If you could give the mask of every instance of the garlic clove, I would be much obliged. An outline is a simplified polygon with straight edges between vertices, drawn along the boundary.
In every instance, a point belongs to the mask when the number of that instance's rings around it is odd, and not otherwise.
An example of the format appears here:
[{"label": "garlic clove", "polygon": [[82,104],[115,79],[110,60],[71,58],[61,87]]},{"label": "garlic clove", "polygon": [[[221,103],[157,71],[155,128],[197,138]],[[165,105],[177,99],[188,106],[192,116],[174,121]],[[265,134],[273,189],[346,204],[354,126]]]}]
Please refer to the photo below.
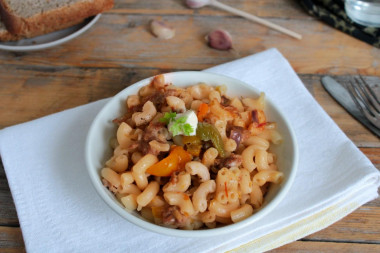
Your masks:
[{"label": "garlic clove", "polygon": [[163,21],[153,20],[150,24],[151,32],[157,37],[161,39],[170,39],[174,37],[175,35],[175,29]]},{"label": "garlic clove", "polygon": [[190,8],[200,8],[210,4],[210,0],[186,0],[186,5]]},{"label": "garlic clove", "polygon": [[219,50],[228,50],[232,48],[232,39],[230,34],[226,31],[221,29],[218,29],[211,32],[206,36],[206,40],[208,41],[208,45],[212,48]]}]

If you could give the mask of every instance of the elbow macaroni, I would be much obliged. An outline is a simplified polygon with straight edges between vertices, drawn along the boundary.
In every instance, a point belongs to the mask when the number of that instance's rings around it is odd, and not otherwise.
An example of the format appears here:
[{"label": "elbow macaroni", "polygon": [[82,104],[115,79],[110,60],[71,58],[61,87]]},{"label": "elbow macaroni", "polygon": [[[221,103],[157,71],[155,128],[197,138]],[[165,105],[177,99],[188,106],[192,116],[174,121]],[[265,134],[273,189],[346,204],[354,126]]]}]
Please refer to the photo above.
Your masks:
[{"label": "elbow macaroni", "polygon": [[215,181],[213,180],[209,180],[202,183],[193,194],[193,196],[192,200],[196,211],[202,212],[206,211],[207,207],[207,195],[211,193],[215,192],[216,186]]},{"label": "elbow macaroni", "polygon": [[202,164],[209,168],[210,166],[214,164],[215,160],[216,159],[218,155],[218,150],[212,147],[210,148],[208,148],[205,152],[202,159]]},{"label": "elbow macaroni", "polygon": [[165,185],[162,189],[163,192],[184,192],[188,189],[191,184],[191,178],[190,174],[181,172],[177,177],[176,180],[172,180]]},{"label": "elbow macaroni", "polygon": [[142,112],[137,112],[132,115],[132,120],[135,122],[136,126],[140,126],[150,122],[156,114],[157,113],[156,109],[154,105],[151,101],[147,101],[144,105],[142,109]]},{"label": "elbow macaroni", "polygon": [[142,193],[137,196],[136,201],[138,205],[137,210],[141,210],[142,207],[144,207],[150,203],[157,194],[159,190],[159,184],[155,181],[153,181],[148,184],[148,185],[144,190]]},{"label": "elbow macaroni", "polygon": [[133,177],[136,182],[137,186],[142,190],[148,185],[148,181],[147,176],[145,172],[149,167],[158,162],[158,158],[155,156],[151,154],[147,154],[138,161],[132,168],[132,173]]},{"label": "elbow macaroni", "polygon": [[194,161],[190,161],[192,162],[188,162],[185,166],[186,171],[192,175],[198,175],[200,179],[201,182],[204,182],[210,179],[210,173],[208,169],[205,165],[200,162]]},{"label": "elbow macaroni", "polygon": [[[120,121],[112,143],[113,155],[105,163],[100,172],[104,186],[108,188],[128,211],[136,210],[149,221],[165,226],[186,229],[213,228],[225,224],[235,223],[247,218],[262,206],[269,185],[281,183],[285,175],[276,166],[276,154],[271,151],[271,145],[282,143],[282,138],[276,127],[276,123],[267,121],[265,113],[265,96],[262,92],[258,98],[250,98],[228,97],[224,86],[212,87],[202,83],[186,88],[179,88],[165,83],[163,76],[156,76],[148,86],[142,87],[136,95],[129,96],[126,100],[126,106],[131,112],[126,114]],[[203,103],[208,104],[208,110],[203,117],[204,121],[213,125],[219,134],[226,156],[223,160],[213,142],[193,142],[192,150],[185,145],[183,149],[191,155],[190,161],[182,162],[180,157],[173,161],[178,168],[168,177],[154,174],[149,168],[168,156],[174,145],[184,145],[181,136],[172,137],[166,128],[162,128],[161,120],[165,112],[174,111],[180,113],[190,110],[197,112]],[[229,134],[232,128],[241,130],[241,136]],[[163,167],[173,166],[167,163]],[[154,175],[147,174],[147,170]]]},{"label": "elbow macaroni", "polygon": [[164,195],[165,200],[171,205],[178,206],[180,209],[181,213],[185,214],[186,215],[191,215],[195,213],[195,211],[192,203],[189,197],[189,196],[184,193],[176,192],[168,192],[164,193]]},{"label": "elbow macaroni", "polygon": [[173,96],[168,96],[167,98],[166,96],[166,101],[173,111],[180,112],[185,112],[186,110],[185,102],[180,98]]}]

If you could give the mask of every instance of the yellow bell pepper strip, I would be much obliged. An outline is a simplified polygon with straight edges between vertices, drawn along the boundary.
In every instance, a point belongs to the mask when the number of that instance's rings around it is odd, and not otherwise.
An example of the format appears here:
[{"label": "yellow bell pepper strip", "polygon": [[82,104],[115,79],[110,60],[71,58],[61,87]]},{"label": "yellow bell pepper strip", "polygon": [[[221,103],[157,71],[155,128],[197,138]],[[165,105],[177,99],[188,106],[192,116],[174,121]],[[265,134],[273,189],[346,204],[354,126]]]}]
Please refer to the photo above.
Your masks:
[{"label": "yellow bell pepper strip", "polygon": [[218,152],[220,157],[224,158],[225,156],[224,144],[221,136],[219,132],[214,125],[203,122],[199,122],[198,124],[196,136],[197,136],[203,141],[207,141],[211,140],[211,141]]},{"label": "yellow bell pepper strip", "polygon": [[189,144],[188,146],[187,144],[187,149],[185,150],[193,156],[199,157],[200,156],[201,148],[202,150],[202,145],[193,144]]},{"label": "yellow bell pepper strip", "polygon": [[201,139],[197,136],[183,136],[182,141],[184,145],[195,144],[202,144]]},{"label": "yellow bell pepper strip", "polygon": [[179,146],[175,146],[167,157],[155,164],[150,167],[146,170],[146,173],[157,176],[166,177],[171,176],[172,173],[184,167],[186,163],[192,159],[191,155],[187,152],[181,147]]},{"label": "yellow bell pepper strip", "polygon": [[182,141],[183,143],[186,147],[186,151],[190,153],[193,156],[199,156],[201,151],[202,146],[202,142],[200,138],[197,136],[183,136]]}]

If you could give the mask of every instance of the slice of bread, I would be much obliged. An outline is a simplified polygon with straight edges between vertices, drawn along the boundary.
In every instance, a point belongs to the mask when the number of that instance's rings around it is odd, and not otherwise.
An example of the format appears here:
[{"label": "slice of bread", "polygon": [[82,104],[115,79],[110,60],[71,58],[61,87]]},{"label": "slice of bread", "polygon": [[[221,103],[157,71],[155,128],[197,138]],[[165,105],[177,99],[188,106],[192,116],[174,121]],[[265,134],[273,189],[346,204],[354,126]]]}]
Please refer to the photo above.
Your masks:
[{"label": "slice of bread", "polygon": [[79,23],[86,18],[100,13],[113,7],[114,1],[112,0],[0,0],[0,14],[7,30],[12,34],[15,35],[28,38],[44,34],[54,31],[66,28]]},{"label": "slice of bread", "polygon": [[[22,39],[34,37],[44,34],[41,32],[42,33],[37,32],[33,34],[30,34],[30,36],[24,36],[16,34],[13,34],[8,31],[5,25],[1,20],[0,23],[0,41],[4,42],[11,41],[16,41]],[[81,21],[73,23],[74,24],[68,24],[67,28],[68,26],[74,25],[81,22],[82,20]],[[64,26],[62,29],[65,28]]]}]

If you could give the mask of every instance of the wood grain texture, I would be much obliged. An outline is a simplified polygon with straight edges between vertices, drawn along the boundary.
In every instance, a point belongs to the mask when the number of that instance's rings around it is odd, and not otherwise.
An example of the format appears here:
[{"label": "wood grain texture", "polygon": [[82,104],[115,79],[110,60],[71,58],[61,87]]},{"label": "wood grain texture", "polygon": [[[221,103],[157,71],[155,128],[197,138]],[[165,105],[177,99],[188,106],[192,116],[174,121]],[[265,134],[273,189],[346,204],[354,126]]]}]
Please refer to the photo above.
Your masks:
[{"label": "wood grain texture", "polygon": [[313,234],[304,238],[305,240],[322,241],[347,242],[363,243],[367,243],[380,244],[380,206],[370,206],[366,205],[361,207],[354,212],[345,217],[341,220],[323,230]]},{"label": "wood grain texture", "polygon": [[15,207],[8,184],[5,173],[2,162],[1,164],[0,162],[0,226],[19,226],[19,224],[17,215]]},{"label": "wood grain texture", "polygon": [[[227,16],[175,15],[162,17],[157,15],[108,13],[103,15],[98,23],[84,35],[61,46],[41,52],[25,53],[9,53],[5,52],[0,54],[0,64],[53,66],[102,67],[130,67],[170,69],[178,68],[190,70],[206,68],[275,47],[287,58],[293,67],[298,73],[331,74],[353,74],[380,75],[379,67],[380,50],[372,47],[343,33],[337,31],[314,19],[305,18],[304,20],[273,18],[276,23],[303,34],[304,39],[299,41],[259,25],[243,19]],[[233,35],[234,50],[228,51],[219,51],[211,49],[206,45],[204,38],[207,33],[216,28],[223,28],[229,31]],[[164,19],[175,27],[177,32],[174,39],[167,41],[157,39],[149,32],[149,23],[150,19]],[[79,54],[73,54],[69,52],[82,52]],[[299,13],[308,17],[306,13]]]},{"label": "wood grain texture", "polygon": [[61,67],[3,65],[5,67],[0,69],[0,87],[0,119],[0,128],[27,121],[104,98],[111,97],[129,85],[137,81],[162,72],[164,70],[152,69],[142,69],[138,70],[129,68],[82,68],[61,66]]},{"label": "wood grain texture", "polygon": [[25,248],[23,239],[21,229],[16,227],[6,227],[0,226],[0,252],[5,252],[9,253],[18,252],[18,253],[25,252]]},{"label": "wood grain texture", "polygon": [[[169,0],[153,1],[148,3],[144,1],[132,0],[115,0],[115,8],[114,8],[106,13],[130,14],[163,15],[167,16],[172,15],[187,15],[220,16],[231,16],[231,14],[213,7],[206,7],[199,9],[188,9],[184,0]],[[258,0],[254,1],[236,0],[225,0],[221,2],[261,17],[270,18],[274,18],[311,19],[311,17],[304,14],[302,7],[299,5],[297,0],[286,0],[282,1],[274,0]]]},{"label": "wood grain texture", "polygon": [[[380,140],[348,114],[324,89],[319,81],[324,74],[332,75],[340,81],[347,81],[347,75],[356,74],[380,76],[380,50],[364,43],[330,27],[310,16],[302,9],[297,0],[221,0],[222,2],[261,17],[302,34],[304,39],[299,41],[277,32],[212,7],[194,10],[187,8],[182,0],[141,1],[135,0],[115,0],[115,8],[104,14],[94,27],[81,36],[63,45],[43,51],[24,53],[0,52],[0,129],[94,101],[112,96],[129,85],[139,80],[161,73],[184,70],[200,70],[256,53],[275,47],[286,57],[309,91],[325,111],[344,132],[372,162],[380,170]],[[368,203],[329,227],[295,242],[276,249],[270,252],[380,252],[380,198]],[[16,211],[7,181],[4,169],[1,164],[0,169],[0,252],[25,252],[24,244]],[[232,34],[234,50],[228,51],[219,51],[209,48],[203,37],[214,28],[224,28]],[[176,35],[174,39],[165,41],[155,38],[149,31],[149,22],[153,19],[163,20],[176,27]]]},{"label": "wood grain texture", "polygon": [[281,247],[267,252],[274,253],[288,253],[292,252],[303,253],[334,253],[338,252],[353,253],[359,252],[364,253],[371,253],[380,251],[380,245],[367,244],[345,243],[320,242],[303,241],[298,241]]}]

